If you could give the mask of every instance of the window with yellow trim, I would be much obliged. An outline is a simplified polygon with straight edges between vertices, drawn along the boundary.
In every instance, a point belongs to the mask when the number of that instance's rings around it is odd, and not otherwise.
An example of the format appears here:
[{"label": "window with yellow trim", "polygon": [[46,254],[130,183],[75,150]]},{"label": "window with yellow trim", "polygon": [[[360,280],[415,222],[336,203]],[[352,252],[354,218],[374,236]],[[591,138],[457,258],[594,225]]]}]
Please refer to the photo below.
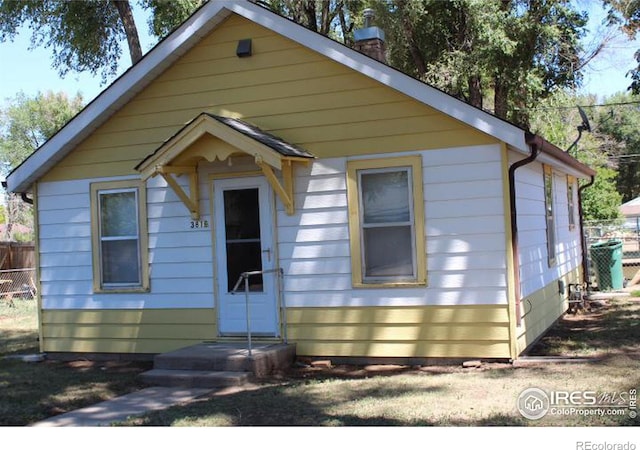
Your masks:
[{"label": "window with yellow trim", "polygon": [[544,165],[544,182],[545,204],[546,232],[547,238],[548,262],[550,267],[556,264],[556,239],[555,220],[554,201],[553,178],[553,172],[550,166]]},{"label": "window with yellow trim", "polygon": [[575,204],[574,197],[575,199],[574,191],[575,193],[575,178],[567,174],[567,189],[568,211],[568,221],[570,230],[574,229],[576,225],[576,221],[575,219],[576,215]]},{"label": "window with yellow trim", "polygon": [[399,286],[426,284],[425,242],[424,235],[424,211],[421,162],[420,156],[411,156],[385,159],[349,161],[347,166],[352,272],[353,284],[358,287]]},{"label": "window with yellow trim", "polygon": [[137,181],[124,181],[120,182],[94,183],[91,187],[93,260],[94,268],[94,290],[102,292],[127,291],[125,292],[148,290],[146,216],[146,195],[143,182]]}]

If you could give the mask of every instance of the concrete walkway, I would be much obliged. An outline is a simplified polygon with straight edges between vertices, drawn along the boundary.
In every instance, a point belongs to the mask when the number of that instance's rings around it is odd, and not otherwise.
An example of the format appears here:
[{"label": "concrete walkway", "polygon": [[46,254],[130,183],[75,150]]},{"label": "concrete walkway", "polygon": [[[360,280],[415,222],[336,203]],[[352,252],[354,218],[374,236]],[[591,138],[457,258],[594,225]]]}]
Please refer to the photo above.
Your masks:
[{"label": "concrete walkway", "polygon": [[132,416],[143,414],[150,411],[161,410],[177,404],[186,403],[211,392],[214,389],[204,388],[157,387],[150,387],[136,392],[74,411],[49,418],[49,419],[30,425],[34,427],[82,427],[109,426],[111,423],[124,420]]}]

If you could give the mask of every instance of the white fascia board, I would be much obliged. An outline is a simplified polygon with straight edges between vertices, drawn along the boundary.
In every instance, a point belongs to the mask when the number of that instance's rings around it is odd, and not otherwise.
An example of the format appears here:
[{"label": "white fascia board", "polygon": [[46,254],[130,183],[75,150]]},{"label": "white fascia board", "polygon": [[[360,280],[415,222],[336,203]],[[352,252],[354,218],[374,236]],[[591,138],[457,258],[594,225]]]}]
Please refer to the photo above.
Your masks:
[{"label": "white fascia board", "polygon": [[7,190],[11,192],[26,192],[37,179],[42,176],[69,153],[72,149],[87,137],[130,100],[198,41],[205,36],[219,23],[230,15],[227,2],[212,1],[204,6],[178,29],[153,48],[140,62],[129,69],[100,94],[58,132],[10,174],[7,178]]},{"label": "white fascia board", "polygon": [[301,44],[337,62],[353,69],[396,90],[506,143],[522,153],[528,154],[530,150],[525,141],[525,131],[518,127],[470,105],[378,61],[315,32],[293,23],[289,20],[272,13],[264,14],[265,9],[250,2],[231,2],[228,7],[234,12]]},{"label": "white fascia board", "polygon": [[212,1],[207,3],[181,26],[150,51],[139,63],[133,66],[104,91],[63,128],[9,175],[7,179],[7,189],[12,192],[26,192],[37,179],[43,175],[146,86],[158,75],[233,12],[299,43],[339,63],[351,68],[394,89],[508,144],[520,152],[529,153],[523,130],[490,114],[475,108],[405,74],[317,33],[311,31],[248,1]]}]

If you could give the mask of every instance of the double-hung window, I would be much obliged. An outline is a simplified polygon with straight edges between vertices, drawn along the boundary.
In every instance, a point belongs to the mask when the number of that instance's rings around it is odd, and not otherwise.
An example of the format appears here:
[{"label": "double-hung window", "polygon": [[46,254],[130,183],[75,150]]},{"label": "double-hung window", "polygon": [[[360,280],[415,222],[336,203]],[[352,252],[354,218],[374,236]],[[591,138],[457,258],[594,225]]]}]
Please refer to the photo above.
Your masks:
[{"label": "double-hung window", "polygon": [[545,205],[546,228],[548,257],[548,262],[550,267],[556,264],[556,237],[555,222],[554,199],[553,176],[553,171],[551,166],[544,165],[544,183]]},{"label": "double-hung window", "polygon": [[576,211],[574,197],[575,199],[575,190],[576,178],[567,174],[567,190],[568,212],[568,217],[569,229],[572,230],[576,227]]},{"label": "double-hung window", "polygon": [[424,205],[423,201],[421,160],[418,156],[372,160],[362,160],[350,161],[347,166],[352,270],[353,285],[357,287],[418,285],[426,283],[426,273],[424,233]]},{"label": "double-hung window", "polygon": [[122,181],[124,182],[100,183],[92,184],[91,191],[92,197],[94,288],[97,292],[128,291],[139,291],[148,289],[146,217],[145,210],[146,201],[144,186],[140,181]]}]

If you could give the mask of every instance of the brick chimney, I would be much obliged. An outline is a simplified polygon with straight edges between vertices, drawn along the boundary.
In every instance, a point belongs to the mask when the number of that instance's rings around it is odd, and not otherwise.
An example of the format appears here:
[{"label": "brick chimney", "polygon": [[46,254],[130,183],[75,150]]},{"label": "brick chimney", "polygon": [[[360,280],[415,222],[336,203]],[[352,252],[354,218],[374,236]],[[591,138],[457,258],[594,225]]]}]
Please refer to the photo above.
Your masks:
[{"label": "brick chimney", "polygon": [[373,25],[374,11],[368,8],[363,11],[364,21],[364,28],[354,30],[354,49],[379,61],[386,63],[386,51],[384,31],[378,27]]}]

